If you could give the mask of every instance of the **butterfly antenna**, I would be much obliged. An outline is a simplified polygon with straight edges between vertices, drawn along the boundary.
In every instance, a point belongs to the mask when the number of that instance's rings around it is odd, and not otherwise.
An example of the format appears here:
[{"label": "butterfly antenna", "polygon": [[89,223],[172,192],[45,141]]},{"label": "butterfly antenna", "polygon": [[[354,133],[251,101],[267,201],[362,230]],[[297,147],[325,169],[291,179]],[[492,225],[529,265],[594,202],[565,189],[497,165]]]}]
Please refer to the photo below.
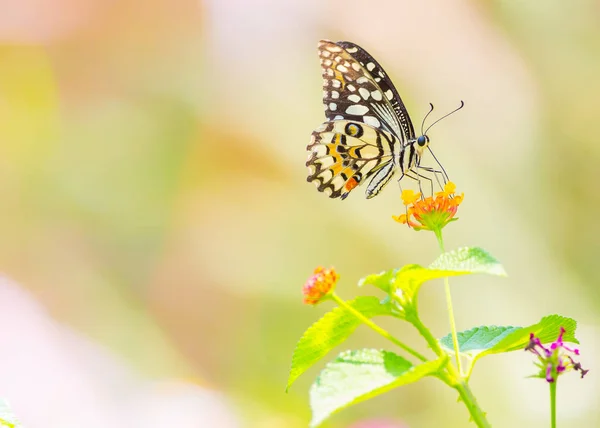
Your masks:
[{"label": "butterfly antenna", "polygon": [[458,111],[464,107],[464,101],[461,100],[461,105],[457,108],[449,113],[443,116],[434,122],[425,130],[425,135],[429,129],[434,125],[441,121],[443,119],[449,116]]},{"label": "butterfly antenna", "polygon": [[433,152],[430,146],[428,146],[428,150],[429,150],[432,156],[436,162],[439,166],[443,174],[445,182],[449,181],[449,177],[445,169]]},{"label": "butterfly antenna", "polygon": [[429,103],[430,107],[430,109],[428,113],[427,113],[423,119],[421,127],[421,135],[425,134],[423,133],[424,123],[429,115],[433,111],[434,107],[432,103]]}]

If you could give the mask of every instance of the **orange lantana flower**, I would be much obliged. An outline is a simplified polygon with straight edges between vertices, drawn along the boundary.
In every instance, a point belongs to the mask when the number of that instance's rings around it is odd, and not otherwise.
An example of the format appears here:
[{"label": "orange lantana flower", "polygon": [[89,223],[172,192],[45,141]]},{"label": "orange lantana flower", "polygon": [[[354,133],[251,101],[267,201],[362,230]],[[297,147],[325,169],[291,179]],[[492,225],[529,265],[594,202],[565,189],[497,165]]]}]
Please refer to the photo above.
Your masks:
[{"label": "orange lantana flower", "polygon": [[302,291],[304,295],[304,304],[315,305],[325,299],[334,289],[340,275],[332,268],[326,269],[322,267],[317,267],[304,285]]},{"label": "orange lantana flower", "polygon": [[393,216],[394,220],[403,224],[407,224],[415,230],[428,230],[438,232],[449,223],[456,220],[454,217],[460,204],[464,198],[464,194],[459,195],[455,195],[456,186],[453,182],[449,182],[444,186],[444,190],[436,193],[435,197],[422,198],[421,194],[410,190],[404,190],[402,193],[402,199],[404,204],[407,208],[407,212],[398,216]]}]

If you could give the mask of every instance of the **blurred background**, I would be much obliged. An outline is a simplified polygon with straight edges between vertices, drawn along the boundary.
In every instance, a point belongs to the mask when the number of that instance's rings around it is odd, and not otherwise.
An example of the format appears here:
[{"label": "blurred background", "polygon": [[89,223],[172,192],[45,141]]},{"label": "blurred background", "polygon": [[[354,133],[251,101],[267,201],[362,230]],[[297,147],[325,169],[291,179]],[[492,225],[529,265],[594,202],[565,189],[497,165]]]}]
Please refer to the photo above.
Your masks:
[{"label": "blurred background", "polygon": [[[335,266],[342,276],[338,291],[345,298],[372,291],[356,289],[361,276],[410,263],[428,264],[439,254],[434,236],[397,225],[390,217],[403,211],[397,187],[391,183],[376,199],[366,200],[359,188],[346,201],[330,200],[306,182],[305,151],[312,130],[324,120],[320,70],[316,49],[318,39],[350,40],[366,48],[389,72],[417,125],[434,102],[434,118],[466,101],[465,108],[429,131],[435,153],[465,197],[457,222],[446,229],[446,247],[481,245],[503,262],[509,278],[471,277],[451,281],[459,330],[483,324],[528,325],[553,312],[578,319],[583,366],[592,370],[585,380],[566,375],[559,389],[559,425],[589,427],[600,424],[595,358],[598,352],[600,197],[598,190],[600,147],[596,130],[600,112],[600,2],[589,0],[533,2],[446,0],[360,2],[348,1],[205,0],[23,0],[0,2],[0,272],[0,392],[27,427],[306,427],[309,419],[308,388],[323,364],[308,371],[286,395],[284,391],[293,348],[304,329],[330,308],[327,304],[313,308],[301,304],[301,286],[316,265]],[[481,360],[472,378],[472,387],[494,426],[548,427],[547,387],[543,381],[524,378],[535,371],[530,354],[517,352]],[[325,427],[468,427],[468,413],[452,391],[432,378],[340,412]],[[449,331],[440,282],[424,286],[420,303],[424,317],[438,337]],[[341,349],[390,346],[363,328]],[[408,342],[419,339],[408,327],[381,322]]]}]

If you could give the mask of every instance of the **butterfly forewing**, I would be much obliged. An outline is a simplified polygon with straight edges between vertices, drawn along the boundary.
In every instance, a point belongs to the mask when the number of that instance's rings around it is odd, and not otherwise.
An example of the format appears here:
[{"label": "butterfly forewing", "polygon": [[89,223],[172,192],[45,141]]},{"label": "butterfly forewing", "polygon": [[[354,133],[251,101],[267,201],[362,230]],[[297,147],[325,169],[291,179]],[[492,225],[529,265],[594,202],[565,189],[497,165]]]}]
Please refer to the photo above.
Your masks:
[{"label": "butterfly forewing", "polygon": [[367,188],[367,197],[374,197],[393,175],[395,171],[393,158],[397,156],[400,145],[398,140],[393,134],[357,121],[341,120],[327,121],[313,132],[311,142],[307,148],[309,152],[309,157],[306,164],[309,169],[308,182],[314,182],[319,191],[325,192],[329,197],[334,198],[340,197],[344,199],[355,187],[371,178],[370,182]]},{"label": "butterfly forewing", "polygon": [[365,50],[359,46],[351,42],[345,41],[341,41],[336,43],[352,56],[361,66],[369,72],[373,79],[379,86],[382,92],[386,97],[394,110],[407,140],[413,140],[415,137],[414,129],[406,108],[399,94],[388,75],[380,64]]},{"label": "butterfly forewing", "polygon": [[319,54],[322,68],[323,84],[323,101],[327,120],[351,120],[361,122],[376,128],[381,128],[404,140],[406,133],[392,104],[396,96],[393,87],[386,83],[386,88],[385,92],[375,79],[379,78],[380,82],[385,82],[380,76],[375,77],[354,57],[342,46],[330,41],[322,40],[319,44]]}]

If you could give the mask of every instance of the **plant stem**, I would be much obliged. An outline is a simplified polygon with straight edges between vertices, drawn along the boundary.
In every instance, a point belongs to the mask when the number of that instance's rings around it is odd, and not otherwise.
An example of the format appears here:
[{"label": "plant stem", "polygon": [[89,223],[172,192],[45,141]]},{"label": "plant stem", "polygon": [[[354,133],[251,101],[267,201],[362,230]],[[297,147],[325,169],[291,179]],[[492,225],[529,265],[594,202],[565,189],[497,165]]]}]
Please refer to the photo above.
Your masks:
[{"label": "plant stem", "polygon": [[[470,414],[472,419],[479,428],[490,428],[491,426],[487,420],[486,414],[479,406],[476,399],[471,390],[467,382],[462,380],[453,386],[458,392],[462,400],[466,406]],[[456,370],[453,366],[449,365],[448,367]]]},{"label": "plant stem", "polygon": [[330,296],[340,307],[342,307],[351,313],[363,323],[385,338],[389,340],[413,356],[424,362],[428,359],[418,352],[402,342],[393,336],[388,332],[373,322],[368,318],[348,304],[335,293],[331,293]]},{"label": "plant stem", "polygon": [[444,281],[447,307],[454,349],[456,358],[456,362],[459,373],[462,375],[462,368],[458,341],[452,302],[449,283],[448,277],[444,277]]},{"label": "plant stem", "polygon": [[[440,379],[448,385],[457,390],[462,400],[470,413],[472,419],[479,428],[489,428],[491,426],[487,420],[485,412],[480,408],[467,382],[461,376],[460,372],[450,363],[446,365],[446,371],[439,374]],[[428,343],[430,347],[438,356],[447,355],[445,351],[440,346],[438,341],[431,332],[421,321],[416,312],[410,312],[406,314],[406,320],[415,326],[415,327]]]},{"label": "plant stem", "polygon": [[[429,346],[438,357],[446,354],[439,344],[438,340],[434,336],[429,329],[429,328],[424,325],[418,316],[417,312],[407,311],[405,315],[406,320],[412,324],[418,331],[421,335],[427,342]],[[417,304],[415,300],[415,309]]]},{"label": "plant stem", "polygon": [[[454,351],[455,352],[456,362],[459,374],[462,376],[462,367],[458,341],[454,314],[453,309],[452,301],[448,277],[444,277],[444,282],[447,307],[452,338]],[[444,244],[441,230],[435,230],[435,234],[441,251],[443,254],[445,251]]]},{"label": "plant stem", "polygon": [[[451,330],[454,351],[456,358],[456,368],[451,364],[446,365],[446,373],[443,374],[448,377],[441,376],[442,380],[457,390],[461,398],[468,410],[473,421],[480,428],[489,428],[491,426],[487,420],[486,415],[480,407],[467,382],[463,376],[455,321],[449,283],[448,277],[444,277],[444,281],[447,307]],[[435,233],[441,252],[445,252],[444,244],[441,230],[436,230]],[[430,336],[431,334],[428,329],[426,329]],[[425,335],[423,336],[429,341]]]},{"label": "plant stem", "polygon": [[551,428],[556,428],[556,394],[557,382],[555,379],[555,381],[549,384],[550,388],[550,395],[551,415]]}]

